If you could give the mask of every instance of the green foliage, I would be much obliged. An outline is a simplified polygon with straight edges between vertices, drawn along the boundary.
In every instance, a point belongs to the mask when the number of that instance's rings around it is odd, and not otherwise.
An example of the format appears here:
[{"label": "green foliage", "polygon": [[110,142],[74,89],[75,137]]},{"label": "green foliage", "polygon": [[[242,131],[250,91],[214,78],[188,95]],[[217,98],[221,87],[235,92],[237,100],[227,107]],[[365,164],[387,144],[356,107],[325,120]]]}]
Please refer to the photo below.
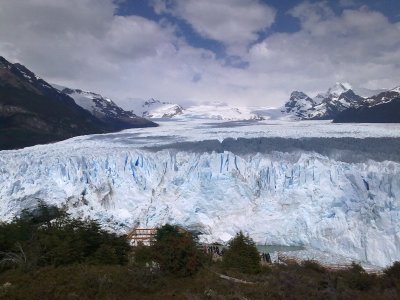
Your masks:
[{"label": "green foliage", "polygon": [[341,278],[343,283],[348,287],[352,289],[363,291],[366,291],[370,289],[374,284],[374,280],[375,280],[374,276],[370,275],[358,264],[353,262],[351,266],[346,272],[342,272],[342,276]]},{"label": "green foliage", "polygon": [[152,263],[154,258],[153,250],[152,247],[145,246],[141,244],[142,245],[135,246],[133,255],[134,257],[134,263],[140,266],[144,266]]},{"label": "green foliage", "polygon": [[389,267],[384,270],[384,276],[386,284],[386,286],[396,289],[399,293],[400,295],[400,263],[399,261],[395,261],[393,265]]},{"label": "green foliage", "polygon": [[72,219],[64,212],[54,207],[49,207],[41,205],[36,209],[30,212],[26,211],[17,219],[9,223],[0,224],[0,262],[3,269],[13,268],[27,269],[51,265],[56,266],[80,263],[103,264],[125,264],[128,260],[128,254],[130,247],[124,236],[117,236],[116,234],[105,231],[100,228],[99,224],[94,221],[87,221]]},{"label": "green foliage", "polygon": [[157,230],[155,238],[156,240],[152,248],[154,261],[159,264],[161,271],[162,271],[179,276],[187,276],[192,275],[200,269],[204,262],[205,255],[197,249],[197,247],[191,233],[178,227],[167,224]]},{"label": "green foliage", "polygon": [[260,257],[254,241],[250,237],[243,234],[243,232],[238,232],[234,238],[230,240],[228,244],[229,248],[224,252],[222,264],[225,269],[232,269],[244,273],[252,274],[257,273],[261,271],[260,261]]},{"label": "green foliage", "polygon": [[[217,274],[222,272],[217,263],[212,264],[207,268],[203,268],[193,276],[179,277],[155,271],[150,268],[137,265],[105,265],[83,264],[64,265],[59,267],[47,266],[30,271],[10,270],[0,273],[0,299],[83,299],[222,299],[374,299],[400,299],[400,289],[387,283],[387,275],[377,276],[364,272],[357,266],[339,271],[327,269],[322,273],[314,270],[315,265],[307,263],[298,265],[287,265],[275,264],[259,273],[255,274],[248,274],[231,271],[227,274],[252,284],[241,283],[222,278]],[[368,289],[360,289],[348,284],[352,277],[361,273],[369,283]],[[143,249],[151,249],[151,247],[143,247]]]},{"label": "green foliage", "polygon": [[400,261],[395,261],[393,265],[389,267],[384,270],[384,274],[388,277],[395,279],[400,280]]}]

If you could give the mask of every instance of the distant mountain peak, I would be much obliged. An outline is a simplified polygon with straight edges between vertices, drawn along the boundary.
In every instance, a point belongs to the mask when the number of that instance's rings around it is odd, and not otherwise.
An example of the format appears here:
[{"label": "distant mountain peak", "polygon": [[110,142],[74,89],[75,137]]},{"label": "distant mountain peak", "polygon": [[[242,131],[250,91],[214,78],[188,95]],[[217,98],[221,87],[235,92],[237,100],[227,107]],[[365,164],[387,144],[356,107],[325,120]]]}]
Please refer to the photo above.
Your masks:
[{"label": "distant mountain peak", "polygon": [[301,119],[309,117],[308,116],[308,112],[314,105],[315,107],[315,102],[309,96],[302,92],[298,91],[293,91],[290,96],[289,100],[285,105],[283,112],[296,116],[296,117]]},{"label": "distant mountain peak", "polygon": [[293,91],[290,96],[290,99],[308,99],[306,98],[312,99],[309,97],[304,93],[300,91]]},{"label": "distant mountain peak", "polygon": [[110,99],[99,94],[89,91],[84,91],[80,89],[73,89],[54,84],[53,86],[65,94],[73,98],[76,104],[88,111],[95,117],[112,126],[118,129],[123,129],[139,127],[155,126],[156,124],[143,118],[138,116],[132,112],[124,110]]},{"label": "distant mountain peak", "polygon": [[391,91],[395,92],[400,93],[400,86],[398,86],[390,90]]},{"label": "distant mountain peak", "polygon": [[150,99],[144,102],[142,106],[143,111],[142,111],[138,114],[140,114],[144,117],[149,118],[171,118],[176,116],[182,114],[184,110],[183,107],[178,104],[174,104],[170,102],[161,101],[157,99],[153,98],[150,98]]},{"label": "distant mountain peak", "polygon": [[326,97],[333,98],[337,98],[343,93],[351,89],[352,89],[352,87],[349,83],[345,82],[336,82],[334,86],[330,87],[326,93]]},{"label": "distant mountain peak", "polygon": [[45,81],[37,76],[31,71],[21,64],[12,64],[2,57],[0,57],[0,120],[2,124],[0,127],[0,135],[2,138],[0,142],[0,149],[11,149],[29,146],[56,141],[79,135],[109,132],[116,129],[109,127],[94,116],[77,105],[71,97],[58,91]]},{"label": "distant mountain peak", "polygon": [[151,98],[147,100],[143,103],[142,107],[143,105],[143,107],[148,106],[150,106],[156,104],[171,104],[169,103],[163,102],[159,100],[152,98]]},{"label": "distant mountain peak", "polygon": [[365,104],[365,98],[360,96],[353,90],[351,85],[347,82],[336,82],[333,86],[328,89],[326,93],[320,93],[312,99],[302,92],[296,91],[292,92],[288,101],[286,102],[284,111],[289,114],[301,119],[333,119],[338,113],[351,107],[357,107]]}]

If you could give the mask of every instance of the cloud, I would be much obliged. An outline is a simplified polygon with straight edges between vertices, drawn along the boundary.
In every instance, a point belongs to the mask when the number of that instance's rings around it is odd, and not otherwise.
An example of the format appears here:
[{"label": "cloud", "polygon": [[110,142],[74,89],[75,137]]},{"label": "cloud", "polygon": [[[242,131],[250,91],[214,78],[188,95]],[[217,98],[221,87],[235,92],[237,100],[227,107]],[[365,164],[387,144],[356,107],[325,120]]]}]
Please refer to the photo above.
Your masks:
[{"label": "cloud", "polygon": [[125,64],[152,59],[167,55],[174,55],[179,41],[175,36],[172,28],[160,25],[152,21],[139,16],[122,17],[114,15],[116,7],[112,0],[77,0],[65,1],[43,0],[26,0],[22,5],[22,1],[5,2],[0,9],[0,52],[9,59],[24,63],[34,71],[51,81],[75,84],[80,87],[97,88],[106,92],[110,87],[117,89],[119,78],[125,78],[128,74],[134,78],[132,71],[125,69]]},{"label": "cloud", "polygon": [[221,42],[231,50],[240,49],[247,46],[258,39],[258,33],[270,27],[275,19],[276,11],[269,6],[257,0],[204,0],[200,1],[196,0],[155,0],[151,2],[157,14],[168,13],[184,20],[189,24],[203,37]]},{"label": "cloud", "polygon": [[163,28],[158,24],[138,16],[130,16],[126,17],[116,16],[110,24],[110,26],[106,32],[103,41],[107,48],[118,57],[124,56],[129,59],[141,59],[147,57],[158,56],[156,55],[170,47],[174,51],[174,43],[178,43],[178,39],[174,37],[172,28]]},{"label": "cloud", "polygon": [[[209,17],[209,9],[202,7],[201,13],[195,17],[197,11],[185,6],[185,13],[175,6],[185,5],[176,0],[153,3],[158,12],[172,9],[174,14],[180,13],[203,35],[223,42],[228,48],[237,50],[222,59],[210,50],[191,46],[187,41],[189,37],[181,35],[177,24],[158,22],[137,15],[127,16],[116,16],[117,3],[111,0],[27,0],[22,1],[4,1],[0,7],[0,54],[13,61],[19,61],[48,81],[102,93],[129,107],[131,98],[147,99],[151,97],[180,102],[222,101],[238,105],[282,105],[294,89],[312,93],[323,90],[336,81],[347,81],[358,86],[370,88],[391,87],[399,85],[400,71],[400,23],[392,23],[382,14],[364,7],[357,9],[346,9],[339,15],[334,13],[327,2],[304,2],[293,8],[289,13],[300,20],[301,29],[296,33],[272,32],[263,40],[259,41],[258,31],[271,25],[273,18],[262,20],[251,7],[267,7],[259,2],[247,0],[228,1],[242,14],[229,10],[218,20],[212,21],[215,16]],[[226,1],[212,1],[224,7]],[[247,15],[243,10],[247,5],[249,9]],[[214,25],[207,28],[207,20]],[[222,34],[228,30],[234,31],[229,34]],[[205,1],[195,1],[201,6]],[[224,22],[231,17],[231,22]],[[215,25],[215,33],[211,32]]]},{"label": "cloud", "polygon": [[304,89],[310,91],[316,91],[318,87],[326,87],[334,81],[349,81],[355,85],[373,88],[389,87],[398,85],[400,56],[399,23],[395,24],[390,23],[384,15],[375,11],[371,11],[366,7],[354,10],[344,10],[341,15],[335,15],[326,2],[320,2],[314,3],[304,2],[289,12],[301,21],[301,31],[294,33],[276,33],[251,48],[249,57],[249,61],[253,72],[263,73],[268,72],[274,77],[283,81],[285,77],[288,82],[296,82],[299,89]]}]

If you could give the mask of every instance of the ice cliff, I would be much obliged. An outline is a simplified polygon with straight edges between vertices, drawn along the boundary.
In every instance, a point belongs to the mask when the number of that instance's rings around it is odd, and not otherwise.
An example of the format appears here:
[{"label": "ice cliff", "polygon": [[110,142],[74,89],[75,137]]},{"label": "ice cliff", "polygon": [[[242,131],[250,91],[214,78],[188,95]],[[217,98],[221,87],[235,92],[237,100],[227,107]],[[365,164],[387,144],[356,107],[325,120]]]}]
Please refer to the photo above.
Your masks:
[{"label": "ice cliff", "polygon": [[23,209],[37,204],[39,198],[56,205],[66,205],[74,215],[96,217],[107,227],[120,232],[124,232],[135,226],[152,227],[168,222],[180,224],[202,233],[202,239],[208,241],[228,241],[239,229],[248,232],[259,244],[302,245],[383,266],[400,259],[400,163],[395,161],[379,161],[369,160],[354,162],[340,161],[312,151],[234,153],[230,151],[194,151],[174,149],[134,149],[130,147],[87,147],[78,143],[59,143],[53,145],[30,148],[18,151],[0,151],[0,220],[11,219]]}]

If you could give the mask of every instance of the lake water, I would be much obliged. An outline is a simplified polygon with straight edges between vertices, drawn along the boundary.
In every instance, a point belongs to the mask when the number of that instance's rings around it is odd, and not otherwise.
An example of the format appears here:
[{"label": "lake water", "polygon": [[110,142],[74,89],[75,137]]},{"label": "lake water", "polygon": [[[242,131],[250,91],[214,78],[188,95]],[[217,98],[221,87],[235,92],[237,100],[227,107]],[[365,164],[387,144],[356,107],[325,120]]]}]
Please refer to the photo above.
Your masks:
[{"label": "lake water", "polygon": [[304,250],[305,248],[301,246],[293,246],[275,245],[256,245],[259,252],[269,253],[280,252],[286,252],[295,251]]}]

